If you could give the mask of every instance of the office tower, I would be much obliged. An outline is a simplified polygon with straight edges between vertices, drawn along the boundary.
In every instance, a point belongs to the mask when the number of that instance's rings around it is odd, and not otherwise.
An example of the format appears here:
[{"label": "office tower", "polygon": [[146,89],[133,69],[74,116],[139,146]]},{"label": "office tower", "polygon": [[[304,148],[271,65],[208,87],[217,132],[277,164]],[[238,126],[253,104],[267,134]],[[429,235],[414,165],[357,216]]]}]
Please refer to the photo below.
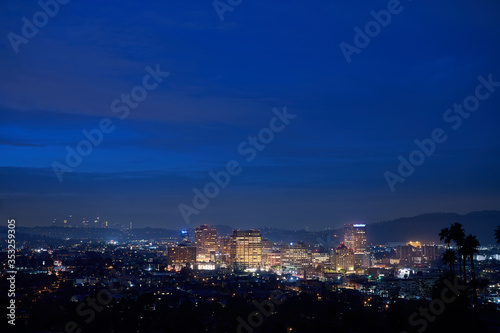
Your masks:
[{"label": "office tower", "polygon": [[282,271],[295,271],[300,270],[311,265],[311,255],[307,245],[303,243],[299,242],[294,242],[290,243],[284,244],[281,247],[281,253]]},{"label": "office tower", "polygon": [[259,268],[262,264],[262,238],[259,230],[234,230],[231,236],[230,253],[231,264],[237,269]]},{"label": "office tower", "polygon": [[366,268],[370,267],[370,253],[368,252],[363,252],[361,253],[356,253],[354,254],[355,260],[355,267],[357,268],[359,267]]},{"label": "office tower", "polygon": [[344,270],[347,271],[353,271],[355,264],[355,258],[353,249],[348,248],[342,243],[340,246],[333,250],[330,257],[332,268],[336,271]]},{"label": "office tower", "polygon": [[430,262],[437,259],[439,255],[437,246],[433,245],[421,245],[419,241],[413,242],[411,241],[406,243],[406,245],[401,245],[396,248],[398,257],[402,263],[409,264],[420,264],[426,262]]},{"label": "office tower", "polygon": [[281,252],[279,251],[274,251],[270,253],[267,253],[266,263],[266,266],[272,267],[276,267],[281,268]]},{"label": "office tower", "polygon": [[209,226],[205,224],[200,226],[195,229],[195,244],[198,249],[198,255],[199,261],[205,262],[207,261],[211,261],[211,255],[215,257],[215,254],[218,250],[218,244],[217,233],[216,229],[207,227]]},{"label": "office tower", "polygon": [[265,239],[266,240],[262,240],[262,248],[263,254],[266,253],[271,253],[273,249],[273,242],[269,240]]},{"label": "office tower", "polygon": [[436,260],[439,256],[439,254],[438,249],[436,245],[423,245],[421,248],[422,252],[422,256],[424,261],[429,262]]},{"label": "office tower", "polygon": [[224,237],[226,238],[221,238],[219,244],[219,250],[220,256],[219,258],[221,263],[229,264],[230,262],[230,249],[231,239],[228,237]]},{"label": "office tower", "polygon": [[311,255],[311,261],[313,265],[328,265],[330,261],[330,254],[325,252],[312,252]]},{"label": "office tower", "polygon": [[267,255],[272,252],[273,248],[273,242],[269,240],[265,239],[267,240],[262,240],[262,262],[263,266],[268,266],[267,264],[268,258],[267,260]]},{"label": "office tower", "polygon": [[344,244],[348,249],[352,249],[356,253],[361,253],[365,252],[367,248],[366,225],[364,224],[349,224],[344,226]]},{"label": "office tower", "polygon": [[398,256],[401,261],[405,261],[405,263],[413,263],[415,262],[417,257],[420,257],[420,248],[415,247],[409,244],[405,245],[397,246],[396,251]]},{"label": "office tower", "polygon": [[196,262],[197,252],[197,247],[186,244],[181,244],[177,246],[172,246],[168,247],[167,261],[169,265],[183,265],[188,263],[193,264]]}]

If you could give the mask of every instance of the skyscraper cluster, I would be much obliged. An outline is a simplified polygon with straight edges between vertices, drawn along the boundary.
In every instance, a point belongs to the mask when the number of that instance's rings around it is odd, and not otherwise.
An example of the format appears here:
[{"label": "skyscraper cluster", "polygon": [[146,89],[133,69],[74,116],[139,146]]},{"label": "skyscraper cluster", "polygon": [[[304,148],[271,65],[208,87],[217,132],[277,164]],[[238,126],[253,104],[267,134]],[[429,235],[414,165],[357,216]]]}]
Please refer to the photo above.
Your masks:
[{"label": "skyscraper cluster", "polygon": [[[311,244],[300,241],[277,244],[263,238],[259,230],[235,230],[228,236],[220,237],[216,229],[205,224],[199,226],[194,229],[194,242],[191,243],[188,231],[181,231],[178,245],[168,247],[168,264],[180,267],[189,263],[200,269],[214,269],[218,267],[234,268],[239,270],[272,269],[287,273],[302,275],[323,271],[335,273],[367,269],[375,262],[373,256],[368,250],[366,224],[344,224],[344,235],[343,242],[338,246],[320,250]],[[434,247],[419,247],[417,253],[426,261],[431,260],[436,257],[436,251]],[[401,258],[413,257],[415,243],[411,246],[400,248]],[[412,259],[411,262],[417,263],[417,259]],[[413,251],[410,256],[409,251]],[[380,266],[380,257],[378,261]]]}]

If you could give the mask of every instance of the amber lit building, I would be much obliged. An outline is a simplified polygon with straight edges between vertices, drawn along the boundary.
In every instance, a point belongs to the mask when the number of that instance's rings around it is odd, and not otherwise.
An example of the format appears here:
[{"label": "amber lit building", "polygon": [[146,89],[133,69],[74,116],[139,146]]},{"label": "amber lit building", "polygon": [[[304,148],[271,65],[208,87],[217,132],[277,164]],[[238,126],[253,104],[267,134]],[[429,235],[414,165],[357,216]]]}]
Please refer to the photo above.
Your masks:
[{"label": "amber lit building", "polygon": [[229,264],[230,262],[230,252],[231,240],[229,237],[225,237],[220,239],[219,244],[220,262],[223,263]]},{"label": "amber lit building", "polygon": [[269,240],[265,239],[266,240],[262,240],[262,265],[264,266],[268,266],[268,257],[267,259],[268,254],[273,252],[273,242]]},{"label": "amber lit building", "polygon": [[290,269],[295,270],[300,270],[306,267],[311,265],[311,256],[307,245],[303,243],[299,242],[292,242],[294,243],[284,244],[281,247],[281,254],[282,270],[288,270]]},{"label": "amber lit building", "polygon": [[279,251],[274,251],[270,253],[267,253],[266,256],[264,263],[265,261],[265,266],[274,267],[279,266],[277,267],[281,267],[281,252]]},{"label": "amber lit building", "polygon": [[439,252],[437,246],[433,245],[421,245],[420,242],[407,242],[406,245],[401,245],[396,248],[397,254],[401,261],[407,264],[416,264],[427,263],[436,260],[439,256]]},{"label": "amber lit building", "polygon": [[168,247],[167,261],[169,265],[182,265],[188,263],[194,264],[196,262],[197,252],[197,247],[183,244],[178,245],[180,246],[174,246]]},{"label": "amber lit building", "polygon": [[238,269],[259,268],[262,264],[262,238],[259,230],[234,230],[231,236],[230,247],[230,259],[233,266]]},{"label": "amber lit building", "polygon": [[356,253],[364,253],[367,249],[366,224],[349,224],[344,226],[344,244],[348,249],[352,249]]},{"label": "amber lit building", "polygon": [[344,270],[349,271],[354,271],[355,260],[354,251],[348,248],[343,244],[338,247],[332,251],[330,259],[331,263],[332,269],[336,271]]},{"label": "amber lit building", "polygon": [[203,262],[214,261],[215,254],[218,250],[217,230],[213,228],[210,228],[205,224],[200,226],[195,229],[195,244],[198,250],[197,254],[198,260]]}]

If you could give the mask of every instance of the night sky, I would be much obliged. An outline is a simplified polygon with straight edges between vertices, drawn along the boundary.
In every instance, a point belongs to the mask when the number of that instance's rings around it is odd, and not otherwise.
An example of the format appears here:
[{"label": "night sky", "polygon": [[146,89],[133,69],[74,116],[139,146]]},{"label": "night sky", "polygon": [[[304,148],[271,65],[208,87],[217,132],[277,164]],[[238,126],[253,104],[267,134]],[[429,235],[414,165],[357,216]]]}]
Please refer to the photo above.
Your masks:
[{"label": "night sky", "polygon": [[[300,229],[334,227],[351,222],[371,222],[433,212],[465,212],[500,208],[500,82],[500,43],[500,3],[496,1],[446,1],[402,0],[399,5],[393,1],[272,1],[250,0],[221,2],[226,9],[221,18],[211,1],[71,1],[59,5],[59,11],[45,21],[37,1],[4,0],[0,5],[0,220],[16,216],[18,226],[49,225],[54,218],[100,218],[126,225],[174,228],[187,227],[178,205],[193,206],[194,187],[202,190],[212,180],[208,173],[224,171],[229,161],[236,161],[240,171],[221,192],[190,217],[189,228],[205,223],[247,228],[270,226]],[[399,155],[408,160],[417,140],[429,139],[437,127],[446,138],[428,156],[413,154],[413,159],[426,158],[403,182],[396,182],[391,191],[385,175],[387,170],[398,177]],[[104,121],[108,127],[99,144],[59,180],[53,165],[66,165],[67,147],[74,150],[85,137],[82,131],[98,130]],[[371,37],[357,39],[358,47],[346,58],[340,46],[343,41],[355,49],[356,26],[364,33],[366,24],[375,20],[371,13],[389,9],[395,12],[382,25],[369,24]],[[463,117],[446,111],[465,100],[474,104],[477,89],[482,97],[476,110]],[[253,154],[240,152],[259,131],[269,141]],[[40,26],[37,32],[23,38],[23,26],[35,18]],[[141,101],[128,104],[120,99],[134,91]],[[290,119],[271,121],[286,108]],[[281,131],[269,132],[271,122]],[[485,80],[491,84],[477,88]]]}]

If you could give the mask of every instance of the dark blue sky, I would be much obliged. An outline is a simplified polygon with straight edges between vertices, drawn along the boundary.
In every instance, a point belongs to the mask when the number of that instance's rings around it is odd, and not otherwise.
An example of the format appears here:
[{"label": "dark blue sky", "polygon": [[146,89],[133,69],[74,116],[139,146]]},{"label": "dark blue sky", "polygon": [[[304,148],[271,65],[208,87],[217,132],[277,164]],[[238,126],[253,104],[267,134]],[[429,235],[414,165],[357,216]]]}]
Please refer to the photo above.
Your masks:
[{"label": "dark blue sky", "polygon": [[[36,1],[5,1],[0,6],[0,204],[0,218],[17,217],[20,225],[48,225],[53,218],[102,216],[112,222],[177,229],[186,225],[178,208],[181,203],[192,205],[193,187],[201,188],[210,181],[209,172],[222,170],[230,159],[241,162],[242,172],[191,220],[191,227],[203,223],[250,227],[268,226],[317,229],[355,221],[370,222],[437,211],[465,213],[473,210],[500,209],[500,86],[455,130],[442,118],[445,111],[474,93],[480,76],[500,82],[500,4],[496,1],[444,1],[402,0],[390,23],[347,63],[339,46],[342,41],[354,45],[355,26],[362,28],[373,19],[369,12],[387,9],[388,1],[276,1],[244,0],[220,19],[211,1],[109,1],[70,1],[15,52],[7,35],[12,32],[22,37],[23,16],[32,22],[34,14],[41,10]],[[396,184],[393,193],[384,178],[385,171],[397,173],[399,154],[406,158],[416,147],[414,141],[429,138],[433,129],[442,127],[448,138],[402,183]],[[60,183],[51,166],[54,160],[64,164],[67,145],[74,148],[84,138],[82,131],[96,129],[103,118],[110,118],[116,128],[70,173],[65,173]],[[239,144],[269,125],[273,108],[284,109],[297,116],[249,163],[238,151]],[[142,83],[148,66],[171,73],[123,120],[110,109],[113,101]]]}]

